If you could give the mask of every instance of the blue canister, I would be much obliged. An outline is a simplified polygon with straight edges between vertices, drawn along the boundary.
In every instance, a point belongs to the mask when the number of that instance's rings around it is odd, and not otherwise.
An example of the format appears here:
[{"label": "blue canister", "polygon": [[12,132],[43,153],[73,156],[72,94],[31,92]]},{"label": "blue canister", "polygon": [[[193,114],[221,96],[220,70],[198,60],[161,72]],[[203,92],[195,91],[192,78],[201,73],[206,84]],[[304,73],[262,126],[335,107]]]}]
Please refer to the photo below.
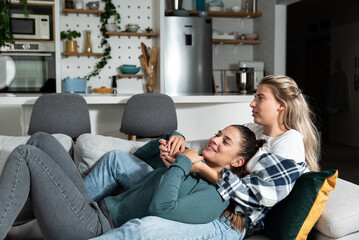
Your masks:
[{"label": "blue canister", "polygon": [[205,0],[196,0],[196,10],[200,11],[204,11],[205,10],[206,2]]},{"label": "blue canister", "polygon": [[84,78],[65,78],[64,81],[64,92],[71,93],[86,93],[86,84],[87,80]]}]

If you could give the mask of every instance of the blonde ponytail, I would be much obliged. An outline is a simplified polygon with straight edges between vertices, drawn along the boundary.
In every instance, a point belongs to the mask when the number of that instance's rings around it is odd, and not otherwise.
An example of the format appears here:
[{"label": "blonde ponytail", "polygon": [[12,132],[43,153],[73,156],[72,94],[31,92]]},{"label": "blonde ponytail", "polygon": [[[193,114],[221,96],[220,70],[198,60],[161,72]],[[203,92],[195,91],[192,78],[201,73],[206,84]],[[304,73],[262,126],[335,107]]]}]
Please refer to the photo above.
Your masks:
[{"label": "blonde ponytail", "polygon": [[313,171],[319,171],[320,169],[318,162],[320,157],[320,138],[319,133],[313,122],[313,113],[309,107],[307,102],[304,96],[293,79],[283,75],[271,75],[264,77],[259,84],[266,84],[270,86],[276,99],[285,106],[284,120],[284,124],[287,129],[294,129],[303,135],[303,141],[305,149],[305,159],[309,169]]}]

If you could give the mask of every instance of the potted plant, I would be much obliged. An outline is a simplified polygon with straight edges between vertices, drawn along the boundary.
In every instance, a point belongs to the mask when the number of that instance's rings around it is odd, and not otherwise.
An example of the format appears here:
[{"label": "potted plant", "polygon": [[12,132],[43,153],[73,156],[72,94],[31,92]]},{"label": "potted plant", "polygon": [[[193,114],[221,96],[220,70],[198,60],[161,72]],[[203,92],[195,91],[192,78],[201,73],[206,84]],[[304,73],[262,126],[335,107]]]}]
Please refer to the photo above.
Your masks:
[{"label": "potted plant", "polygon": [[61,40],[66,40],[66,52],[71,53],[77,53],[77,42],[76,40],[72,40],[74,39],[81,36],[81,33],[74,30],[70,30],[70,29],[66,31],[61,31],[61,35],[60,36]]},{"label": "potted plant", "polygon": [[85,77],[89,80],[92,77],[99,75],[100,71],[107,65],[108,61],[112,58],[111,55],[111,47],[107,40],[108,37],[106,33],[108,31],[105,26],[109,23],[115,23],[116,25],[116,31],[120,29],[121,29],[119,25],[121,21],[121,19],[120,14],[116,11],[116,7],[112,2],[112,0],[102,0],[105,4],[104,8],[104,12],[101,15],[100,20],[101,24],[100,31],[102,35],[101,45],[100,46],[104,48],[102,57],[100,61],[95,65],[95,69]]}]

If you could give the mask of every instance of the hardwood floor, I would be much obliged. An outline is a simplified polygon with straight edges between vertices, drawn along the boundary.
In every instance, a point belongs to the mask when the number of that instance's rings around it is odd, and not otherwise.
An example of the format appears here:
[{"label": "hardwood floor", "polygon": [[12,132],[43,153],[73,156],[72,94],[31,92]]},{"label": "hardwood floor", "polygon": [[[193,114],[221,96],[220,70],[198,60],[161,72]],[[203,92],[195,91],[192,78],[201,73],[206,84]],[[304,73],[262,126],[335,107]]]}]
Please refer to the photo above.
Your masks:
[{"label": "hardwood floor", "polygon": [[339,177],[343,179],[354,183],[359,184],[359,148],[343,145],[328,142],[326,143],[322,143],[322,154],[321,169],[323,170],[338,169],[339,173]]}]

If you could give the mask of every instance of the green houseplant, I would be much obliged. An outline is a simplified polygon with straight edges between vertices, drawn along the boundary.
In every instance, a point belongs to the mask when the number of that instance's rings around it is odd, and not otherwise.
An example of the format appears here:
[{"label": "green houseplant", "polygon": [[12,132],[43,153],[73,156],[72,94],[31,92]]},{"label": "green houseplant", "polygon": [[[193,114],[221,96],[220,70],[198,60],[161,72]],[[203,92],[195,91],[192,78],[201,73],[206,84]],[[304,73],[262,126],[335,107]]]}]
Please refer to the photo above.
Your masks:
[{"label": "green houseplant", "polygon": [[71,53],[77,53],[77,41],[75,40],[74,39],[81,36],[81,33],[74,30],[70,30],[70,29],[66,31],[61,31],[60,36],[61,40],[66,40],[66,52]]},{"label": "green houseplant", "polygon": [[[112,19],[111,23],[115,23],[120,24],[121,20],[120,14],[116,11],[116,7],[115,6],[112,2],[112,0],[102,0],[105,4],[104,8],[104,12],[101,15],[100,19],[101,25],[100,30],[102,35],[101,46],[102,47],[104,47],[104,51],[101,60],[95,65],[95,69],[89,74],[84,78],[89,79],[92,77],[99,75],[101,69],[105,67],[110,59],[112,58],[111,55],[111,47],[108,42],[107,40],[108,36],[106,34],[106,24],[108,24],[110,20],[111,19]],[[117,28],[120,29],[120,27]]]},{"label": "green houseplant", "polygon": [[[12,32],[11,34],[10,17],[11,1],[9,0],[0,0],[0,47],[8,46],[14,42]],[[20,0],[20,2],[23,6],[25,15],[28,15],[28,5],[27,0]]]}]

